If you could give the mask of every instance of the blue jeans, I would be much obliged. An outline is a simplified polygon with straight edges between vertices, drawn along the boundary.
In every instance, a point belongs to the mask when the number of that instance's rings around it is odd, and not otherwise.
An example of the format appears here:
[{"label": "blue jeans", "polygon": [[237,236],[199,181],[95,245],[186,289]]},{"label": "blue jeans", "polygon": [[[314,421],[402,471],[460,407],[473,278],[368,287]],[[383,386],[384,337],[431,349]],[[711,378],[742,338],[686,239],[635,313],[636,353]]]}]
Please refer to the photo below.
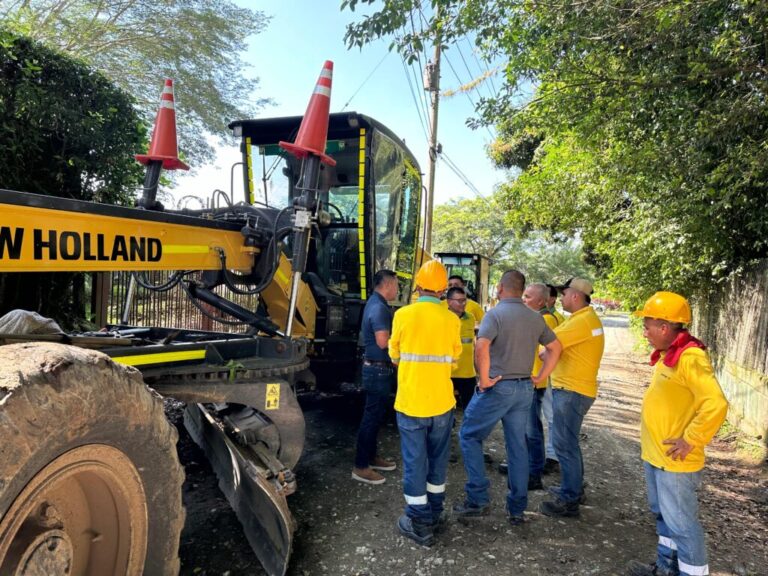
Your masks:
[{"label": "blue jeans", "polygon": [[648,492],[648,501],[651,511],[656,515],[657,531],[659,538],[657,549],[657,565],[673,572],[678,569],[681,575],[694,576],[709,574],[704,533],[698,518],[698,502],[697,493],[701,480],[701,471],[693,472],[669,472],[653,466],[647,462],[643,462]]},{"label": "blue jeans", "polygon": [[482,443],[501,419],[503,427],[507,454],[508,470],[508,485],[507,508],[509,515],[521,515],[527,506],[528,460],[528,451],[526,441],[526,430],[533,394],[533,386],[530,378],[520,380],[501,380],[492,387],[481,392],[476,392],[465,412],[460,434],[460,442],[467,479],[465,486],[468,502],[477,505],[486,505],[489,501],[488,489],[490,484],[485,474],[485,465],[483,455]]},{"label": "blue jeans", "polygon": [[436,522],[444,508],[446,476],[450,449],[450,436],[454,418],[453,409],[443,414],[432,417],[412,417],[397,411],[397,421],[400,434],[403,466],[403,489],[406,502],[405,514],[415,522],[430,525]]},{"label": "blue jeans", "polygon": [[553,444],[559,459],[561,471],[561,485],[559,497],[566,502],[570,503],[579,501],[583,487],[583,461],[579,441],[581,427],[584,418],[595,399],[572,391],[556,388],[553,391]]},{"label": "blue jeans", "polygon": [[553,427],[552,389],[550,384],[548,383],[545,393],[542,399],[542,412],[547,424],[547,431],[545,447],[545,455],[547,459],[558,461],[558,459],[554,449],[552,437]]},{"label": "blue jeans", "polygon": [[392,404],[391,394],[394,389],[396,378],[395,369],[391,366],[376,365],[368,366],[363,365],[362,370],[362,380],[363,388],[366,392],[366,401],[363,414],[358,433],[355,461],[355,467],[362,469],[368,468],[377,455],[377,438],[380,427],[387,410]]},{"label": "blue jeans", "polygon": [[540,478],[542,474],[545,460],[545,455],[544,438],[542,420],[542,403],[546,390],[545,388],[534,389],[533,398],[529,415],[526,432],[527,445],[528,449],[529,477]]}]

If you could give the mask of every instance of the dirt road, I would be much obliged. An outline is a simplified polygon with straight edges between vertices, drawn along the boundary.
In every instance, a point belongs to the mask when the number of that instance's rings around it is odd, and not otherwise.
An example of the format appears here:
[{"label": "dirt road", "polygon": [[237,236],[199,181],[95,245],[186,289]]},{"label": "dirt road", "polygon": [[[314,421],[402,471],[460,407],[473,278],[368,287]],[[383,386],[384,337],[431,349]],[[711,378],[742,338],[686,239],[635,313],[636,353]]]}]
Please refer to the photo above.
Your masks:
[{"label": "dirt road", "polygon": [[[490,464],[487,471],[492,482],[493,513],[488,517],[465,522],[451,521],[448,529],[431,549],[420,548],[396,533],[395,523],[403,508],[399,471],[388,473],[386,485],[365,486],[350,479],[355,434],[359,415],[347,398],[314,398],[304,404],[308,430],[307,447],[296,471],[300,490],[289,501],[299,525],[289,575],[462,575],[466,574],[567,575],[621,575],[628,559],[653,559],[656,539],[653,520],[647,511],[638,440],[640,402],[651,373],[645,358],[634,354],[625,316],[605,317],[607,345],[600,373],[600,394],[585,420],[583,445],[587,482],[587,501],[578,520],[553,520],[535,512],[546,493],[531,491],[525,525],[513,528],[507,524],[504,511],[505,478]],[[709,536],[711,575],[768,576],[768,472],[766,465],[741,459],[730,442],[718,439],[711,447],[701,498],[703,522]],[[188,516],[181,543],[182,574],[233,576],[263,574],[224,498],[220,495],[208,464],[181,428],[180,454],[188,474],[183,493]],[[461,461],[449,467],[448,496],[449,503],[463,497],[464,472]],[[383,455],[400,456],[396,427],[390,422],[380,434]],[[493,432],[487,447],[497,461],[503,458],[503,439],[500,429]],[[544,483],[559,483],[559,477],[547,476]],[[171,409],[171,417],[178,421],[178,409]]]}]

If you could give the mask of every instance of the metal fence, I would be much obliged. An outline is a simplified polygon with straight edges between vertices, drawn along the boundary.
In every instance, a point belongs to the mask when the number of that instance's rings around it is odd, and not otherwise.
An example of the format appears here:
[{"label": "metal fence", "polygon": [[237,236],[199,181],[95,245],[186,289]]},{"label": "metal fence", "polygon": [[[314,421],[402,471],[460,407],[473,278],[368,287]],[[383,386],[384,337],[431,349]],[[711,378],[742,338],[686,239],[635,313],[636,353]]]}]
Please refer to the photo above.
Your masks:
[{"label": "metal fence", "polygon": [[[131,272],[115,272],[106,275],[105,290],[105,312],[106,322],[110,324],[126,324],[136,326],[151,326],[195,330],[240,333],[247,331],[248,326],[239,323],[229,324],[216,321],[211,318],[221,316],[218,311],[204,303],[197,304],[209,314],[207,315],[191,302],[185,291],[178,285],[165,292],[155,292],[134,284],[134,293],[132,298],[128,298],[131,287]],[[255,311],[258,304],[258,295],[245,295],[237,294],[225,287],[221,286],[214,290],[217,294],[246,308]],[[169,272],[147,272],[143,276],[147,283],[158,286],[166,283],[169,278]],[[199,272],[189,277],[193,279],[199,279]],[[225,316],[226,320],[234,322],[233,318]]]}]

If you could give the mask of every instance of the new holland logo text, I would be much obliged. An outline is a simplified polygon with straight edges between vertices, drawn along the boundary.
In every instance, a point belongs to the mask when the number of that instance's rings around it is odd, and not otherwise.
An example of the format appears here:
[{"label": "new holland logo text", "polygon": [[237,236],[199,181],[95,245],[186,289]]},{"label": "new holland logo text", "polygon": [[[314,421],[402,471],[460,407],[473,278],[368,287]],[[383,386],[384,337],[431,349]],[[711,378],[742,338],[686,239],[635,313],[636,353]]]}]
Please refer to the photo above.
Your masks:
[{"label": "new holland logo text", "polygon": [[[124,261],[157,262],[162,258],[162,244],[160,239],[150,237],[81,233],[73,231],[64,231],[33,229],[32,234],[32,259],[38,260]],[[17,260],[21,258],[25,237],[25,229],[2,226],[0,230],[0,259]]]}]

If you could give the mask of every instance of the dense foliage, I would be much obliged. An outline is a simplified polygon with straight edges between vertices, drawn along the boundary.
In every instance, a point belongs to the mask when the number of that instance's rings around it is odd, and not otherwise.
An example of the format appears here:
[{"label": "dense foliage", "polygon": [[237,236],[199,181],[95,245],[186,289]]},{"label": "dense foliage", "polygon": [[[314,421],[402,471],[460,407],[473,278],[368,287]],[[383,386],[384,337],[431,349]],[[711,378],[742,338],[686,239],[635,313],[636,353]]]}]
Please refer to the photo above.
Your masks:
[{"label": "dense foliage", "polygon": [[145,121],[149,124],[154,120],[164,77],[175,79],[180,148],[186,159],[193,167],[212,157],[213,149],[205,134],[224,135],[229,121],[251,117],[265,101],[252,96],[259,81],[244,76],[245,65],[239,56],[247,49],[247,36],[262,31],[269,19],[262,13],[238,6],[229,0],[81,0],[74,2],[67,0],[0,0],[0,17],[5,27],[82,60],[101,72],[134,97]]},{"label": "dense foliage", "polygon": [[[544,2],[509,0],[432,0],[433,13],[424,15],[418,0],[348,1],[344,5],[378,4],[379,11],[348,27],[347,43],[361,45],[379,36],[394,35],[393,46],[408,54],[438,35],[447,47],[469,33],[486,58],[504,62],[504,85],[495,98],[483,101],[479,107],[480,121],[496,123],[502,135],[491,151],[498,164],[523,168],[523,174],[503,187],[509,225],[522,232],[536,230],[569,237],[578,236],[612,292],[633,302],[660,288],[696,293],[746,269],[768,254],[768,36],[768,4],[762,0],[555,0]],[[413,12],[426,24],[418,30],[403,24]]]},{"label": "dense foliage", "polygon": [[[134,110],[132,99],[103,76],[82,64],[30,41],[0,30],[0,158],[0,188],[106,203],[129,203],[141,182],[141,168],[132,157],[145,140],[145,132]],[[0,276],[0,312],[16,308],[33,310],[55,318],[65,325],[71,325],[82,317],[86,306],[83,275],[59,274],[5,274]]]},{"label": "dense foliage", "polygon": [[457,200],[435,207],[433,226],[433,251],[477,253],[487,257],[491,263],[491,279],[494,283],[505,270],[512,268],[522,271],[530,282],[562,282],[573,276],[592,278],[594,272],[584,261],[582,249],[579,243],[571,241],[553,241],[538,233],[531,233],[524,239],[515,234],[499,215],[504,212],[498,194],[487,198],[465,199]]}]

